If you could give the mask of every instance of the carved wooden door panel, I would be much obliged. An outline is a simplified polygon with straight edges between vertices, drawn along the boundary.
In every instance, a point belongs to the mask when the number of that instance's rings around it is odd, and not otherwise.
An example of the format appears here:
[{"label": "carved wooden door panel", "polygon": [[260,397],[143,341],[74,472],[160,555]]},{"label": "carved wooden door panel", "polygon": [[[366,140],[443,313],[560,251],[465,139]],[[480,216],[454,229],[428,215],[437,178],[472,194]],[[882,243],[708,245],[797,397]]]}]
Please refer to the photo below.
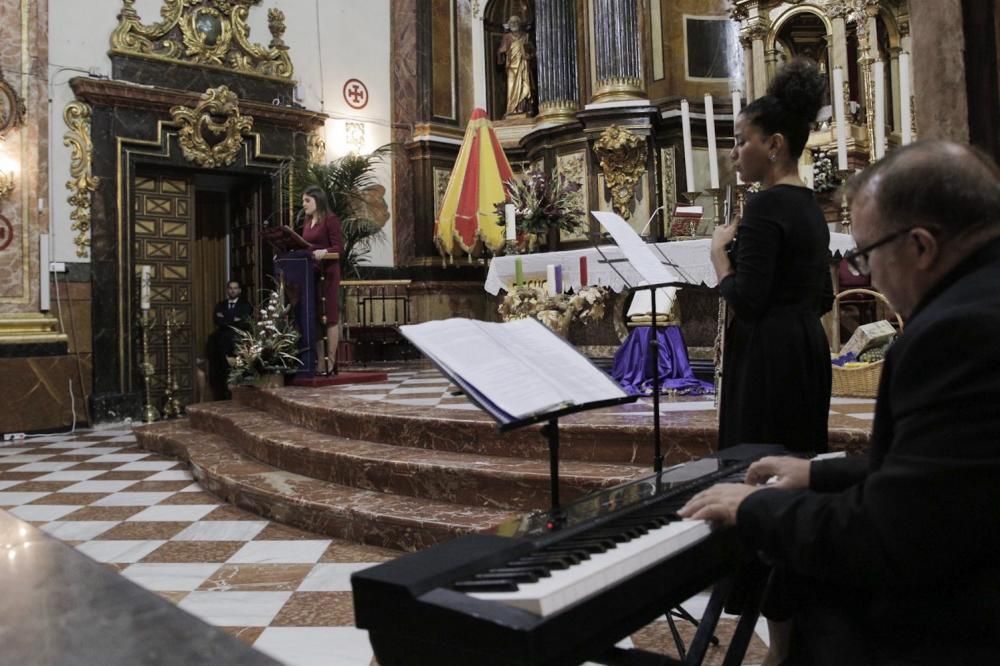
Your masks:
[{"label": "carved wooden door panel", "polygon": [[167,380],[167,354],[164,324],[172,313],[177,323],[171,337],[171,362],[177,390],[175,395],[183,406],[191,402],[194,368],[194,353],[191,334],[192,308],[192,280],[191,260],[194,229],[194,189],[190,177],[174,175],[137,175],[135,181],[135,210],[133,234],[135,265],[152,265],[150,304],[156,323],[150,338],[150,348],[156,370],[151,386],[152,404],[162,411]]}]

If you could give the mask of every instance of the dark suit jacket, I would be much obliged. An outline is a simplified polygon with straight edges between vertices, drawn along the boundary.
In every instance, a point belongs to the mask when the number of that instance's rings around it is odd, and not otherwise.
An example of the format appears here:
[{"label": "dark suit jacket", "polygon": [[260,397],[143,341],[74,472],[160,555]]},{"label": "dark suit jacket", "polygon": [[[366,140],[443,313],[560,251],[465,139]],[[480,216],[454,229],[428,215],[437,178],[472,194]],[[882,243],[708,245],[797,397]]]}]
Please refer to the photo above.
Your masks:
[{"label": "dark suit jacket", "polygon": [[965,260],[925,296],[886,358],[876,407],[869,458],[813,462],[810,491],[761,490],[740,505],[737,527],[743,540],[800,579],[792,664],[1000,664],[1000,242],[993,242]]},{"label": "dark suit jacket", "polygon": [[244,330],[249,330],[253,317],[253,307],[247,300],[239,298],[231,311],[228,306],[228,299],[221,300],[215,307],[213,318],[218,336],[220,338],[218,351],[227,356],[232,354],[235,343],[235,335],[231,327],[235,327]]}]

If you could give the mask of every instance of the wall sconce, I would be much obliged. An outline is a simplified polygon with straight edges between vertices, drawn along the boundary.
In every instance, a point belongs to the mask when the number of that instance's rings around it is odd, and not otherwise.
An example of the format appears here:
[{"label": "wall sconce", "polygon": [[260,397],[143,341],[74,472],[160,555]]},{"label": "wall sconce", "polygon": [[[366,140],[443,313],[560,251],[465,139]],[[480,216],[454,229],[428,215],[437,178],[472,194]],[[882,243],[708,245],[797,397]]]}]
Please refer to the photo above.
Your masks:
[{"label": "wall sconce", "polygon": [[360,122],[347,122],[345,125],[345,143],[351,148],[353,153],[363,153],[366,142],[365,124]]},{"label": "wall sconce", "polygon": [[16,162],[6,155],[0,149],[0,201],[6,200],[14,190],[16,178],[19,170]]},{"label": "wall sconce", "polygon": [[0,170],[0,201],[6,200],[12,194],[14,187],[14,181],[15,175],[13,171]]}]

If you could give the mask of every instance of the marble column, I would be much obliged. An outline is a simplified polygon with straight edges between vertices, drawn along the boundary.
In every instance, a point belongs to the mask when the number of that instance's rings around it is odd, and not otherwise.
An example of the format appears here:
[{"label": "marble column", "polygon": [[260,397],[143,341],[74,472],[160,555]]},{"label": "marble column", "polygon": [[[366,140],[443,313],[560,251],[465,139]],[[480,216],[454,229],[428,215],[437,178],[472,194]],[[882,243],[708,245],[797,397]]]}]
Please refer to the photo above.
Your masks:
[{"label": "marble column", "polygon": [[579,106],[579,92],[577,58],[577,31],[576,0],[537,0],[535,4],[535,37],[538,68],[538,80],[539,122],[559,123],[572,121]]},{"label": "marble column", "polygon": [[593,102],[604,102],[647,98],[643,84],[638,21],[638,0],[592,0],[592,21],[594,41],[592,52],[596,61],[596,83],[593,96]]},{"label": "marble column", "polygon": [[765,16],[758,16],[749,23],[747,33],[751,40],[752,62],[752,76],[754,98],[765,96],[769,79],[768,72],[768,64],[765,49],[765,42],[770,27],[770,23]]}]

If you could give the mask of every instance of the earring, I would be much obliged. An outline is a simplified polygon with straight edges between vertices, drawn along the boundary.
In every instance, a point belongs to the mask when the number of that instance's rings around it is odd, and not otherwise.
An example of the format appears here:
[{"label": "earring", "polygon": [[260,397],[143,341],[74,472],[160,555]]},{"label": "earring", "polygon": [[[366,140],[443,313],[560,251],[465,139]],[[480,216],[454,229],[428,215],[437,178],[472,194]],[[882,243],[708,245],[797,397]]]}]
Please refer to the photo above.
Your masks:
[{"label": "earring", "polygon": [[776,155],[775,153],[771,153],[769,156],[769,161],[771,162],[775,162],[776,160]]}]

